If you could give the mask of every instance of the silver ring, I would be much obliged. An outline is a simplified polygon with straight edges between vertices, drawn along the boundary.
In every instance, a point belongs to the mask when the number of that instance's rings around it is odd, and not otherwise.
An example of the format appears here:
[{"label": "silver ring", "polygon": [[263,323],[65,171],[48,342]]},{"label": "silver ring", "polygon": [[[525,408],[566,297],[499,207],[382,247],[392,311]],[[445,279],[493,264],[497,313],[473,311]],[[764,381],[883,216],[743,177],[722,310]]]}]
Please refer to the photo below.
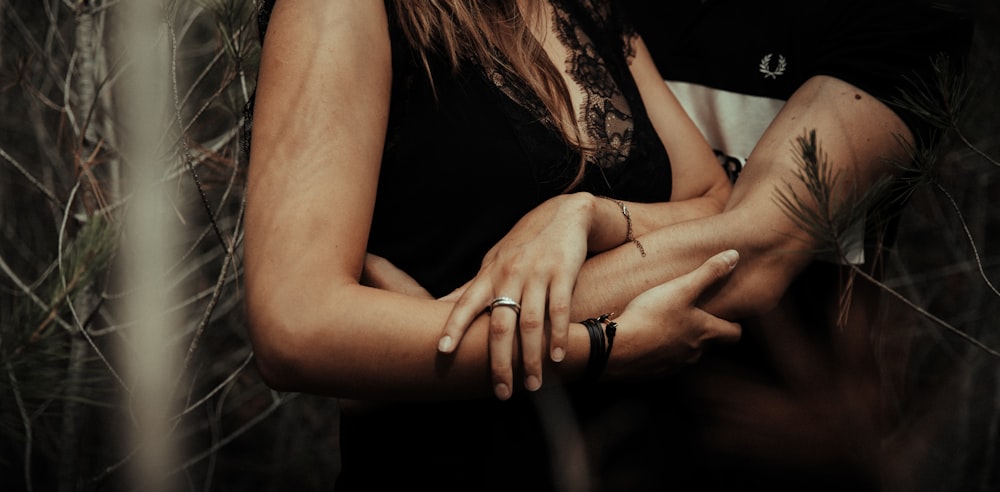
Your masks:
[{"label": "silver ring", "polygon": [[488,307],[491,312],[494,308],[499,307],[509,307],[513,309],[518,316],[519,316],[521,307],[519,303],[513,299],[505,296],[501,296],[493,299]]}]

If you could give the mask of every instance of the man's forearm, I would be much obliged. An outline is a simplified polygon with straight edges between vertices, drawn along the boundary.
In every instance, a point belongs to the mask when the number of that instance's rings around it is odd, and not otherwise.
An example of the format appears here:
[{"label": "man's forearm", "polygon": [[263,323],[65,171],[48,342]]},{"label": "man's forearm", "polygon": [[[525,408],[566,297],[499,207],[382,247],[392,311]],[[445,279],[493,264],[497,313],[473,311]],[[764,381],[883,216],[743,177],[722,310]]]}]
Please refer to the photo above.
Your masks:
[{"label": "man's forearm", "polygon": [[762,313],[775,304],[787,284],[811,260],[802,241],[783,232],[780,227],[785,219],[782,215],[771,219],[749,214],[742,210],[734,210],[712,216],[671,225],[640,237],[647,255],[643,258],[638,251],[625,245],[589,259],[581,271],[573,297],[572,313],[574,317],[585,317],[597,312],[619,312],[626,303],[643,291],[687,273],[717,252],[731,248],[741,252],[740,264],[728,279],[702,297],[702,306],[720,317],[735,319]]},{"label": "man's forearm", "polygon": [[735,186],[723,213],[667,226],[639,237],[648,255],[642,258],[634,249],[618,248],[589,259],[581,272],[573,298],[573,316],[587,316],[597,311],[618,310],[633,297],[647,288],[686,273],[716,252],[733,247],[741,254],[740,264],[725,283],[702,298],[702,304],[709,312],[730,319],[763,314],[777,303],[789,283],[812,259],[820,240],[802,230],[776,200],[777,193],[791,189],[809,201],[809,193],[799,179],[802,163],[796,154],[795,139],[814,129],[832,171],[838,178],[832,196],[841,201],[853,199],[855,193],[865,190],[878,180],[899,170],[891,163],[907,157],[898,139],[912,140],[912,136],[899,118],[882,103],[849,84],[829,77],[815,77],[794,94],[760,140]]}]

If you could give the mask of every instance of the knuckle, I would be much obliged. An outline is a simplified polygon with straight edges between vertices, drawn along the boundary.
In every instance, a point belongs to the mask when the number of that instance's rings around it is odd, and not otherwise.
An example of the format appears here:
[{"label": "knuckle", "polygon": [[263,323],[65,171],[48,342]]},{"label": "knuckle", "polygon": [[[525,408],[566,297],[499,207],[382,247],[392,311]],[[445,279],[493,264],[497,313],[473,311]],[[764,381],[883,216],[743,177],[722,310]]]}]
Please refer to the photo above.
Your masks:
[{"label": "knuckle", "polygon": [[501,362],[497,361],[492,366],[492,378],[494,383],[508,383],[512,377],[512,367],[509,361],[505,362]]},{"label": "knuckle", "polygon": [[721,278],[729,271],[729,267],[722,259],[716,259],[708,264],[710,273],[713,279]]},{"label": "knuckle", "polygon": [[472,304],[474,295],[471,290],[467,290],[456,300],[455,305],[455,309],[468,309]]},{"label": "knuckle", "polygon": [[511,333],[510,327],[506,324],[501,322],[495,318],[492,318],[490,324],[490,335],[495,338],[501,338],[506,336]]},{"label": "knuckle", "polygon": [[491,250],[484,255],[483,259],[480,263],[481,267],[485,267],[489,265],[495,261],[497,255],[495,251]]},{"label": "knuckle", "polygon": [[533,312],[529,313],[522,313],[520,320],[520,328],[522,332],[534,332],[542,328],[543,322],[543,318],[538,313]]},{"label": "knuckle", "polygon": [[520,275],[522,269],[521,265],[517,262],[504,262],[499,268],[500,273],[505,276],[510,277],[516,277]]},{"label": "knuckle", "polygon": [[549,308],[550,316],[553,318],[561,317],[565,317],[569,315],[570,311],[570,303],[562,299],[557,300],[551,300]]},{"label": "knuckle", "polygon": [[542,366],[540,357],[525,357],[523,363],[524,368],[527,374],[540,374],[542,370]]},{"label": "knuckle", "polygon": [[566,257],[567,255],[558,250],[552,250],[541,261],[541,267],[549,271],[558,271],[562,269],[564,264],[567,262]]},{"label": "knuckle", "polygon": [[568,327],[563,327],[563,329],[556,329],[554,326],[550,334],[550,344],[554,347],[562,346],[568,338]]}]

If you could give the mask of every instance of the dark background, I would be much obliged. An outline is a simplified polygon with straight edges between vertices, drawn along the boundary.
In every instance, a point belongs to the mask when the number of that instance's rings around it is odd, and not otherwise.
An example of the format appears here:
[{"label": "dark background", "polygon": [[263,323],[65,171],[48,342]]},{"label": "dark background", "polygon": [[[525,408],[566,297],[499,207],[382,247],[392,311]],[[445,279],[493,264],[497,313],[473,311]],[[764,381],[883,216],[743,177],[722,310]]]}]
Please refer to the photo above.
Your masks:
[{"label": "dark background", "polygon": [[[119,247],[129,242],[120,220],[129,203],[127,165],[120,156],[117,82],[126,70],[112,25],[118,13],[116,1],[83,0],[74,9],[57,0],[0,0],[0,373],[0,482],[5,490],[117,490],[130,463],[130,449],[122,439],[129,422],[125,394],[109,369],[121,367],[117,346],[130,335],[117,310],[129,291],[117,285]],[[253,88],[258,50],[251,0],[204,0],[200,2],[164,2],[165,39],[174,54],[177,120],[165,123],[163,153],[171,163],[162,175],[177,207],[167,215],[183,233],[175,239],[184,256],[163,286],[176,293],[183,322],[175,334],[176,351],[191,354],[178,386],[178,425],[172,436],[182,453],[173,478],[191,490],[329,490],[338,468],[337,411],[334,399],[273,393],[255,375],[244,328],[239,253],[242,183],[246,165],[239,141],[243,109]],[[936,181],[918,186],[902,217],[885,284],[915,305],[989,347],[1000,349],[1000,295],[983,280],[1000,283],[1000,115],[1000,2],[980,0],[974,10],[976,29],[967,73],[970,90],[966,111],[942,144]],[[902,418],[884,442],[888,491],[1000,491],[1000,358],[976,346],[898,300],[887,296],[885,328],[875,340],[886,368],[887,402]]]}]

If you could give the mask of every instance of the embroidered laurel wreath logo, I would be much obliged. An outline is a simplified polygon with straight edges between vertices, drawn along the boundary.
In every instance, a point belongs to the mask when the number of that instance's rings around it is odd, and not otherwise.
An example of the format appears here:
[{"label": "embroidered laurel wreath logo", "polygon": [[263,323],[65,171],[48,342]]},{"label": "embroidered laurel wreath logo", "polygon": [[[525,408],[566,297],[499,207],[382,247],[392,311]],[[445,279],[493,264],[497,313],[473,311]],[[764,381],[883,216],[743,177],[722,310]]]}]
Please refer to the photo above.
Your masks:
[{"label": "embroidered laurel wreath logo", "polygon": [[764,78],[769,78],[776,79],[778,75],[782,75],[787,67],[787,63],[785,57],[779,54],[777,62],[777,67],[772,71],[770,68],[773,54],[769,53],[762,58],[759,67],[759,71],[764,74]]}]

